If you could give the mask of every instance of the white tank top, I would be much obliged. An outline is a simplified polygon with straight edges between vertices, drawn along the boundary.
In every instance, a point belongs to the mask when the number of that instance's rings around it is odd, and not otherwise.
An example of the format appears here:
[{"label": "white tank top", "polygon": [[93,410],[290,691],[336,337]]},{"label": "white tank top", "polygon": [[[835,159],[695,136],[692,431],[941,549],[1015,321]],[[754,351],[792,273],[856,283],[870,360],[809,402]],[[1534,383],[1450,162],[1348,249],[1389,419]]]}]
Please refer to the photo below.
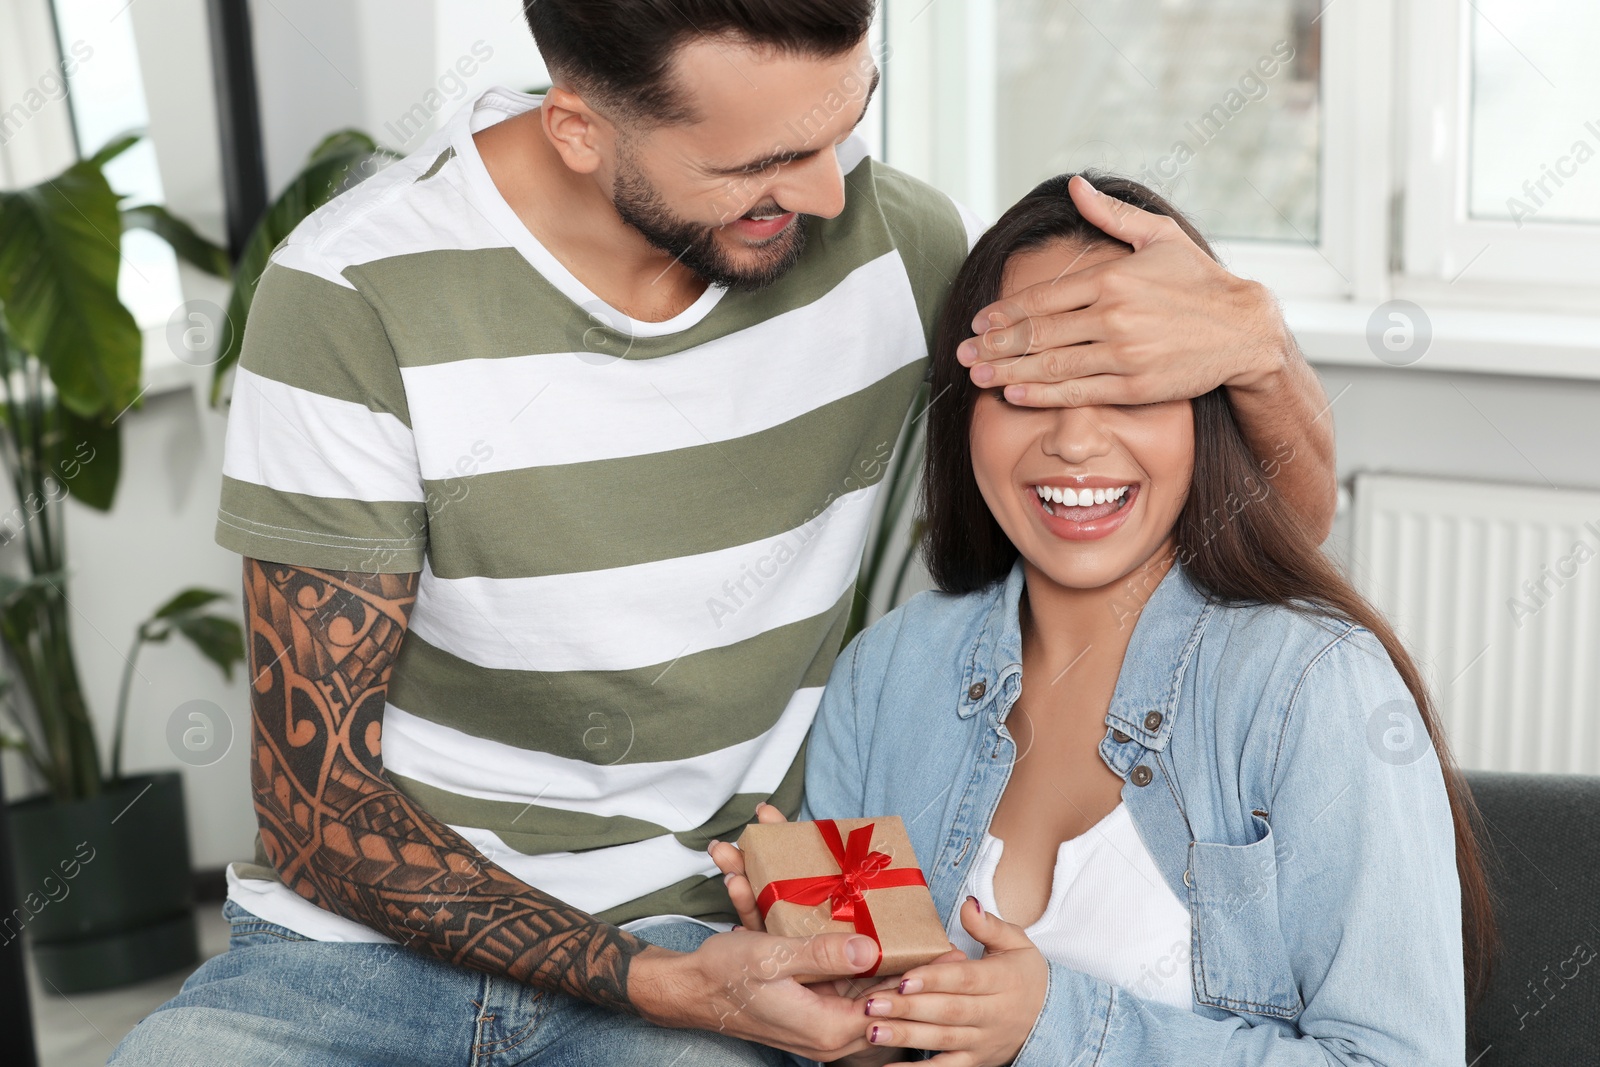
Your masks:
[{"label": "white tank top", "polygon": [[[1139,997],[1193,1010],[1190,961],[1191,923],[1188,907],[1172,892],[1141,839],[1125,806],[1121,804],[1084,833],[1059,845],[1049,901],[1040,917],[1025,931],[1048,960],[1121,987]],[[999,915],[994,893],[994,877],[1005,843],[985,833],[962,895],[974,895],[988,912]],[[982,948],[962,929],[957,908],[947,931],[953,944],[973,959],[982,956]]]}]

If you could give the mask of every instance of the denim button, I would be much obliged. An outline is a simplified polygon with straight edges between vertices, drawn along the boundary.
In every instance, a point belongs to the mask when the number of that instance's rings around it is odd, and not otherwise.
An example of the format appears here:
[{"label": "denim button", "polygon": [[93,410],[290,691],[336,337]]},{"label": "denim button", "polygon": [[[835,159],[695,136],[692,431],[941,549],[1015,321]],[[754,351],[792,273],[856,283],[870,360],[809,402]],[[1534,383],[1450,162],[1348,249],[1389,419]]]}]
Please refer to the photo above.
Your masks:
[{"label": "denim button", "polygon": [[1161,713],[1154,711],[1150,711],[1146,716],[1144,720],[1144,726],[1147,731],[1153,732],[1159,729],[1163,721],[1163,717]]},{"label": "denim button", "polygon": [[986,694],[986,682],[980,681],[970,686],[967,692],[968,698],[973,701],[979,700]]},{"label": "denim button", "polygon": [[1112,734],[1113,739],[1119,743],[1126,743],[1131,740],[1131,736],[1119,729],[1113,729]]},{"label": "denim button", "polygon": [[1152,781],[1153,775],[1149,768],[1143,765],[1134,767],[1130,775],[1130,780],[1137,786],[1143,787],[1147,785]]}]

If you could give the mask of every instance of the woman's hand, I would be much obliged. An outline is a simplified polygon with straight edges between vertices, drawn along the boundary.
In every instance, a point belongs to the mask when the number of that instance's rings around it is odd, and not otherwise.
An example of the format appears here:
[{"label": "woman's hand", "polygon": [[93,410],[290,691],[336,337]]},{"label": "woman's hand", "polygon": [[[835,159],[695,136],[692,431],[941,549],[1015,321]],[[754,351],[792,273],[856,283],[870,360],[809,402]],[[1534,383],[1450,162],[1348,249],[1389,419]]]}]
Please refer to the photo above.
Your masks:
[{"label": "woman's hand", "polygon": [[887,1047],[870,1048],[847,1055],[831,1062],[836,1067],[882,1067],[890,1063],[916,1059],[916,1054],[906,1049]]},{"label": "woman's hand", "polygon": [[967,897],[960,912],[963,928],[986,949],[983,959],[933,963],[907,971],[896,993],[876,993],[867,998],[868,1038],[875,1045],[940,1051],[930,1062],[951,1067],[999,1067],[1013,1062],[1029,1035],[1045,1002],[1049,965],[1021,928],[984,912],[974,897]]}]

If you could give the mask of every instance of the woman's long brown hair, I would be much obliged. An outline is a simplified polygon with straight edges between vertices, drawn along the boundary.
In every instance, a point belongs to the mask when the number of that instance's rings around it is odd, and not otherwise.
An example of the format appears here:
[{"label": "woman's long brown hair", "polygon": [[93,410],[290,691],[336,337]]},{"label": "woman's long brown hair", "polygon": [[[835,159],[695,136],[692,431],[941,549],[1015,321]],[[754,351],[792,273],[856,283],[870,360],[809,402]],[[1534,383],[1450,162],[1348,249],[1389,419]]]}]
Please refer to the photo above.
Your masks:
[{"label": "woman's long brown hair", "polygon": [[[1442,767],[1455,830],[1455,852],[1461,891],[1466,995],[1469,1006],[1477,1004],[1486,986],[1496,940],[1491,898],[1483,866],[1476,807],[1449,750],[1432,699],[1416,665],[1383,615],[1360,595],[1339,572],[1263,472],[1293,460],[1292,455],[1258,463],[1241,432],[1224,388],[1193,399],[1195,450],[1193,481],[1176,527],[1177,557],[1191,581],[1218,602],[1271,604],[1330,615],[1367,629],[1380,641],[1413,698]],[[980,239],[956,278],[935,339],[923,488],[923,552],[930,574],[943,591],[962,593],[982,589],[1006,577],[1018,554],[980,495],[971,462],[970,421],[979,390],[954,355],[959,343],[972,336],[971,323],[980,310],[999,297],[1005,264],[1013,254],[1061,241],[1079,248],[1110,244],[1128,248],[1084,219],[1067,193],[1068,174],[1045,181],[1014,206]],[[1203,251],[1216,258],[1208,242],[1172,204],[1137,181],[1086,171],[1084,175],[1102,193],[1174,220]]]}]

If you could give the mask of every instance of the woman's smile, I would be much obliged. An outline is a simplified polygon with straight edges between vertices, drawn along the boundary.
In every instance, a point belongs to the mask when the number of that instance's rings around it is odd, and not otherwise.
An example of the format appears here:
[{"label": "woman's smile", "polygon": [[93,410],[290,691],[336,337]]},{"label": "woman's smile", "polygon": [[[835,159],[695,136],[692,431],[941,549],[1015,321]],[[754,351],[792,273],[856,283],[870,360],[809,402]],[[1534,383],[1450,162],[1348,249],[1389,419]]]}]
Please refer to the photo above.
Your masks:
[{"label": "woman's smile", "polygon": [[1030,500],[1037,519],[1048,532],[1065,540],[1078,541],[1096,540],[1108,536],[1122,526],[1130,515],[1139,495],[1140,482],[1097,477],[1048,479],[1028,485],[1024,491]]}]

